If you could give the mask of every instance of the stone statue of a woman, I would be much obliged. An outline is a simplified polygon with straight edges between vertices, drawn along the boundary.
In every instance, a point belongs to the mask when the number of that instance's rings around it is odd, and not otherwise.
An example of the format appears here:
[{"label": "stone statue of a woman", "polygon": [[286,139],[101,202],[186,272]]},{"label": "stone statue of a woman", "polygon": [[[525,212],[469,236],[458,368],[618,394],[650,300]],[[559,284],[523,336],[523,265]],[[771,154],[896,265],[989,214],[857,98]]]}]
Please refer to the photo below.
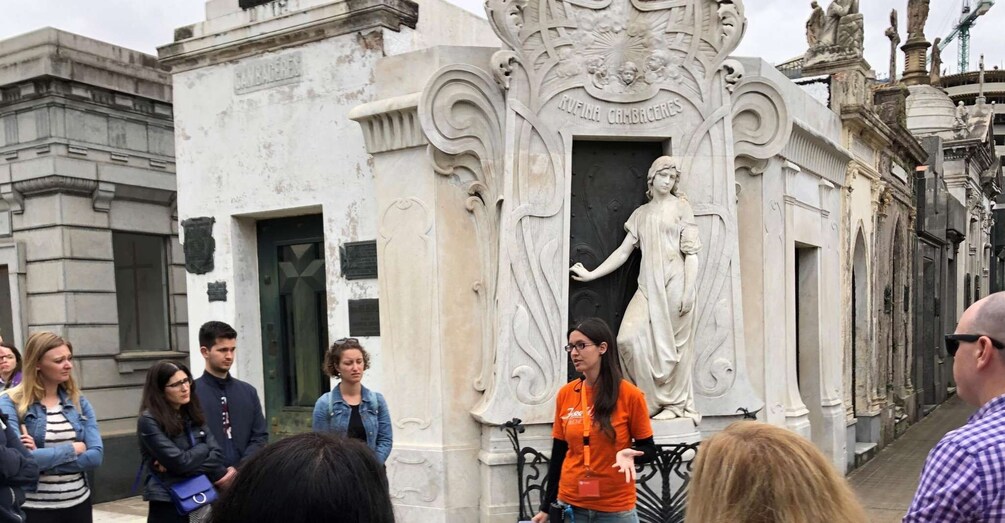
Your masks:
[{"label": "stone statue of a woman", "polygon": [[626,262],[635,248],[640,248],[642,255],[638,287],[625,312],[617,339],[623,367],[629,379],[645,392],[650,416],[656,419],[690,418],[697,424],[701,418],[694,406],[692,367],[694,359],[692,310],[695,302],[698,265],[696,255],[702,247],[690,203],[678,190],[681,174],[681,161],[677,158],[663,155],[653,163],[648,174],[648,201],[633,212],[625,225],[627,235],[623,243],[593,271],[587,270],[580,262],[571,267],[572,279],[585,282],[594,280],[614,272]]}]

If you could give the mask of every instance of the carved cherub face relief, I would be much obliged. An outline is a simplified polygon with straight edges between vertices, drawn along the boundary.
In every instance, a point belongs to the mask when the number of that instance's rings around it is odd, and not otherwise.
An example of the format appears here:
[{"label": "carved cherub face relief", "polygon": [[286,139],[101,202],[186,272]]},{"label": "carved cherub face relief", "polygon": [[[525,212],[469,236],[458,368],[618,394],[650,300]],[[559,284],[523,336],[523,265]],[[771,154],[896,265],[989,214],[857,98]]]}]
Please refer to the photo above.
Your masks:
[{"label": "carved cherub face relief", "polygon": [[629,61],[624,63],[618,72],[618,76],[625,85],[629,86],[633,84],[637,78],[638,72],[638,67],[633,62]]}]

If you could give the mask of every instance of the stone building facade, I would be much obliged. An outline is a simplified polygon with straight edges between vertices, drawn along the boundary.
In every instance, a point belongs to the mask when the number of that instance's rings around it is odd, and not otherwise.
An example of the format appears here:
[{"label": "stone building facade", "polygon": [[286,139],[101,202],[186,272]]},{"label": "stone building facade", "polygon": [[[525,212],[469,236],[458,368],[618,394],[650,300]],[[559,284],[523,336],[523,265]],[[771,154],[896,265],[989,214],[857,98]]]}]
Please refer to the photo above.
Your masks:
[{"label": "stone building facade", "polygon": [[136,466],[135,422],[145,370],[158,359],[188,357],[188,335],[184,259],[177,237],[174,143],[170,76],[159,67],[155,57],[53,29],[43,29],[0,42],[0,199],[0,333],[21,349],[29,333],[48,329],[73,342],[76,376],[96,410],[105,444],[104,465],[96,472],[95,501],[126,495]]},{"label": "stone building facade", "polygon": [[[214,248],[202,257],[212,267],[187,274],[189,319],[194,327],[213,318],[231,323],[239,333],[237,358],[232,373],[259,390],[272,438],[309,430],[315,400],[332,385],[320,370],[323,354],[333,340],[356,336],[372,356],[364,385],[387,395],[397,446],[402,432],[415,425],[403,398],[386,393],[391,382],[427,380],[430,360],[416,361],[414,355],[392,361],[383,349],[390,334],[378,317],[390,306],[379,297],[377,241],[396,232],[378,227],[372,164],[357,125],[348,118],[352,107],[375,99],[376,63],[382,58],[437,45],[499,45],[485,21],[445,1],[371,0],[348,2],[321,0],[278,0],[269,2],[208,0],[205,21],[175,30],[175,42],[159,48],[160,59],[173,73],[178,166],[179,208],[184,246],[213,244]],[[404,463],[394,453],[387,463],[393,499],[398,506],[414,505],[430,495],[431,483],[417,487],[403,483],[397,475],[411,468],[425,469],[423,463]],[[419,338],[431,322],[424,309],[415,309],[416,331],[398,335]],[[194,330],[189,333],[192,365],[198,375],[203,367]],[[455,447],[456,459],[477,461],[477,448]],[[409,67],[392,72],[398,84],[410,79]],[[430,405],[441,399],[426,397]]]}]

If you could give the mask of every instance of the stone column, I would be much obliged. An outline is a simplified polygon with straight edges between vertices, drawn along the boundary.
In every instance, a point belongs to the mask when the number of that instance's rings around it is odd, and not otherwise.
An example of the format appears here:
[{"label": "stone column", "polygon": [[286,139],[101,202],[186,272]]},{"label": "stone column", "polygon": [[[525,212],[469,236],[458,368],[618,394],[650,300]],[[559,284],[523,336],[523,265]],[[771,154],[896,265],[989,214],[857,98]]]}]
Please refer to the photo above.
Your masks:
[{"label": "stone column", "polygon": [[[480,397],[479,382],[486,346],[480,314],[488,282],[482,273],[478,223],[479,205],[472,192],[458,189],[471,183],[472,165],[461,161],[444,166],[431,156],[419,122],[418,107],[425,82],[445,57],[454,62],[470,60],[480,49],[437,48],[429,51],[388,58],[377,65],[378,101],[355,108],[349,116],[361,125],[375,176],[378,232],[377,238],[383,361],[388,368],[384,395],[397,401],[391,412],[395,444],[387,464],[392,500],[400,521],[444,522],[479,521],[481,473],[479,459],[483,426],[469,414]],[[515,478],[494,486],[496,491],[515,488]],[[501,455],[513,455],[503,447]]]}]

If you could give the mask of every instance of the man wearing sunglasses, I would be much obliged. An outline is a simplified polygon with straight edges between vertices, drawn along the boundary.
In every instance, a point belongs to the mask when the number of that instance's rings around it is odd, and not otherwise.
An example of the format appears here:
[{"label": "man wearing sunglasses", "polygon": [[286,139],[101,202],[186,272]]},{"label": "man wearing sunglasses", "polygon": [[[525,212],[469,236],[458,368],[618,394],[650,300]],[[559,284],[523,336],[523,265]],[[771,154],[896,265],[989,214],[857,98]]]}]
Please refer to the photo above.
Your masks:
[{"label": "man wearing sunglasses", "polygon": [[963,427],[947,433],[930,453],[921,476],[920,484],[908,513],[903,519],[904,523],[935,522],[970,522],[1005,521],[1005,341],[1005,291],[987,296],[972,305],[963,313],[955,333],[945,336],[947,354],[954,357],[953,372],[959,398],[978,408]]}]

